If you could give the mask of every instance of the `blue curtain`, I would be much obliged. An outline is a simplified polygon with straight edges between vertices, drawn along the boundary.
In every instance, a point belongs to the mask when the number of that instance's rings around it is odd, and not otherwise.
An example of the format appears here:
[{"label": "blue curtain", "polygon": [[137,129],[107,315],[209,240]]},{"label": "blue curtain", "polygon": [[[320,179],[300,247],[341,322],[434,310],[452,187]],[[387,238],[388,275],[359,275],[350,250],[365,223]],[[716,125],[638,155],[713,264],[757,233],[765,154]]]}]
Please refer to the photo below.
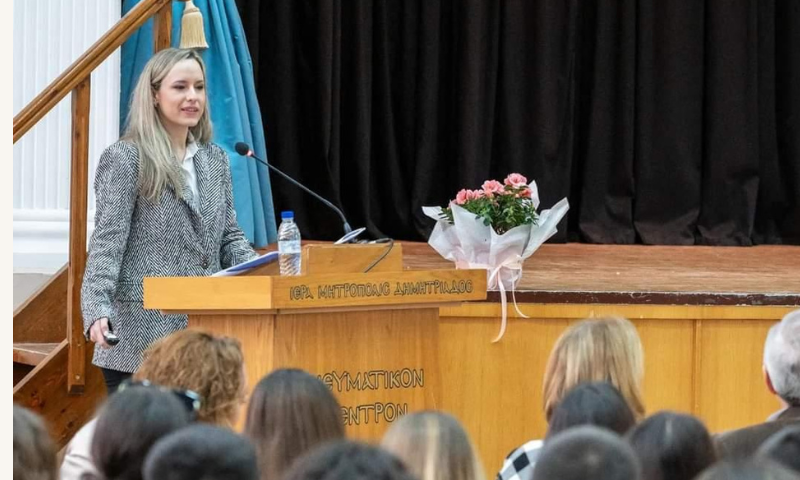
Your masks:
[{"label": "blue curtain", "polygon": [[[211,117],[214,128],[214,141],[228,152],[230,159],[235,207],[239,224],[250,241],[257,247],[276,242],[277,236],[269,173],[265,167],[235,153],[234,146],[239,141],[247,142],[260,158],[267,158],[263,126],[254,84],[252,63],[235,0],[193,0],[203,14],[205,33],[209,48],[201,52],[206,65]],[[153,22],[151,19],[122,45],[121,64],[120,124],[123,129],[129,106],[130,96],[141,71],[153,54]],[[173,2],[172,45],[177,47],[180,39],[181,19],[185,3]],[[135,6],[140,0],[123,0],[123,15]]]}]

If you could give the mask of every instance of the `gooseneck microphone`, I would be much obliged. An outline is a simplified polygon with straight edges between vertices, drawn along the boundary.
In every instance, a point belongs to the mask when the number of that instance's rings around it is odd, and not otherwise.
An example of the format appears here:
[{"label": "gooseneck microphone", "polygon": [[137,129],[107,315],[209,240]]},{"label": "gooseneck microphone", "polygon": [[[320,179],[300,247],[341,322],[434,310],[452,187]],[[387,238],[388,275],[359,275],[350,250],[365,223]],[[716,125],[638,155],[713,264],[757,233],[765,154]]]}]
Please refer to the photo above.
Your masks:
[{"label": "gooseneck microphone", "polygon": [[284,178],[305,191],[317,199],[336,212],[342,220],[344,232],[345,234],[350,233],[352,229],[346,219],[342,211],[329,201],[305,186],[277,168],[265,161],[257,157],[247,144],[243,142],[239,142],[235,144],[235,151],[240,155],[252,158],[280,175]]}]

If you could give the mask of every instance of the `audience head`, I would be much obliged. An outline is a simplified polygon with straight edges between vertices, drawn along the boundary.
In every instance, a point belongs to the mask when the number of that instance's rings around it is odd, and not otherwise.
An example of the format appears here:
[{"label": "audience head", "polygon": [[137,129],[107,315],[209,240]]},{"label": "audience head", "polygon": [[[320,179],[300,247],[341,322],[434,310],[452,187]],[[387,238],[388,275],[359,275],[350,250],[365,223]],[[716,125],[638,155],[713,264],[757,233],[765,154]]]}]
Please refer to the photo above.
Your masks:
[{"label": "audience head", "polygon": [[716,454],[712,440],[705,426],[694,416],[669,412],[660,412],[645,419],[630,432],[627,438],[638,457],[643,469],[643,478],[650,480],[691,480],[716,461]]},{"label": "audience head", "polygon": [[202,397],[201,407],[197,414],[197,419],[202,422],[231,427],[236,423],[245,397],[246,382],[243,364],[244,360],[239,341],[231,338],[215,336],[207,333],[193,330],[181,330],[157,341],[145,352],[143,364],[133,378],[140,380],[146,380],[158,385],[194,391]]},{"label": "audience head", "polygon": [[548,360],[544,380],[544,407],[546,418],[549,420],[556,406],[570,389],[579,384],[589,382],[608,381],[617,388],[626,400],[637,419],[643,417],[645,409],[641,389],[644,368],[642,345],[635,328],[631,322],[623,318],[610,317],[584,320],[568,328],[557,341]]},{"label": "audience head", "polygon": [[91,451],[93,462],[104,479],[125,480],[141,479],[142,468],[146,455],[157,440],[174,431],[189,425],[192,413],[182,401],[174,394],[156,387],[131,386],[125,387],[109,398],[105,406],[100,411],[92,440]]},{"label": "audience head", "polygon": [[720,461],[715,464],[696,477],[697,480],[800,480],[800,476],[776,462],[765,458],[756,458],[751,458],[734,461]]},{"label": "audience head", "polygon": [[162,438],[153,446],[146,459],[143,469],[143,479],[148,480],[255,480],[259,479],[255,449],[247,439],[227,429],[209,425],[196,424],[180,430]]},{"label": "audience head", "polygon": [[290,469],[284,474],[283,480],[417,480],[406,468],[402,462],[393,455],[377,447],[352,441],[342,440],[321,447],[298,459]]},{"label": "audience head", "polygon": [[13,480],[54,480],[58,478],[56,460],[56,453],[54,444],[44,423],[38,415],[23,407],[14,404],[13,409]]},{"label": "audience head", "polygon": [[770,458],[799,473],[800,473],[800,425],[794,425],[785,428],[768,438],[760,447],[757,452],[758,456]]},{"label": "audience head", "polygon": [[483,467],[467,433],[456,418],[446,413],[433,411],[423,411],[402,416],[387,432],[381,442],[382,447],[402,460],[411,472],[420,480],[480,480],[484,478]]},{"label": "audience head", "polygon": [[606,428],[620,435],[624,434],[635,425],[635,417],[626,401],[614,386],[606,382],[583,383],[571,389],[557,405],[550,419],[547,435],[547,439],[568,428],[583,425],[593,425]]},{"label": "audience head", "polygon": [[252,392],[247,414],[245,431],[257,448],[260,468],[264,479],[278,479],[295,459],[322,443],[344,438],[344,429],[341,408],[330,389],[318,378],[302,370],[296,369],[279,369],[271,373],[260,381]]},{"label": "audience head", "polygon": [[800,309],[791,312],[784,317],[782,321],[772,327],[769,332],[765,343],[763,364],[767,385],[770,391],[779,397],[787,404],[791,406],[800,406],[800,357]]},{"label": "audience head", "polygon": [[638,480],[641,476],[639,462],[630,446],[614,433],[596,426],[582,426],[569,429],[554,436],[546,441],[539,458],[535,465],[532,480]]}]

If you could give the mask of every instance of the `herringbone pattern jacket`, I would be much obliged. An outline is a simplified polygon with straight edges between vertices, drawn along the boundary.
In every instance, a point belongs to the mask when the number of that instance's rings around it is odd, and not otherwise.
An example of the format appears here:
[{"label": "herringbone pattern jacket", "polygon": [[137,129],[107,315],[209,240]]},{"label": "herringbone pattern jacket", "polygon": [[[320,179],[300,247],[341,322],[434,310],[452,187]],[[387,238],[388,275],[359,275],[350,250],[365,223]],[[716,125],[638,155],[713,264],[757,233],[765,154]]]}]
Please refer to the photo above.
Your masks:
[{"label": "herringbone pattern jacket", "polygon": [[200,144],[194,158],[199,194],[199,206],[180,199],[170,187],[162,194],[159,202],[152,202],[139,195],[138,177],[139,157],[137,146],[129,142],[119,141],[106,149],[100,158],[95,177],[96,203],[95,229],[90,241],[87,263],[82,288],[82,311],[86,336],[92,323],[101,317],[108,317],[120,339],[119,344],[109,349],[95,348],[93,363],[98,366],[132,373],[140,366],[143,352],[152,342],[187,326],[186,315],[163,315],[157,311],[143,309],[143,278],[149,276],[205,276],[252,258],[256,255],[238,225],[233,205],[231,178],[227,154],[216,144]]}]

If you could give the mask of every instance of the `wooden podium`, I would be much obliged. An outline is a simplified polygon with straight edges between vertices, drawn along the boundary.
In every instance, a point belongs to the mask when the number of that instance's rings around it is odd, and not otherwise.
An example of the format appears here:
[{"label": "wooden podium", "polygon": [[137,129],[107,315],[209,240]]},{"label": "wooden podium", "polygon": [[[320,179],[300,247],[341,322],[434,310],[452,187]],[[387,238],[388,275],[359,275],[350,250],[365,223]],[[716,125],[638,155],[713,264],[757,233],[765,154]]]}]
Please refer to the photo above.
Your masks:
[{"label": "wooden podium", "polygon": [[442,406],[439,358],[439,306],[486,299],[486,270],[403,270],[401,246],[396,245],[389,256],[370,273],[359,273],[384,251],[385,245],[309,245],[304,248],[304,276],[255,275],[228,277],[153,277],[144,279],[144,307],[164,312],[188,314],[189,327],[238,338],[243,345],[249,389],[273,369],[285,367],[301,368],[318,376],[336,395],[342,407],[343,420],[350,438],[379,439],[389,424],[404,413]]}]

